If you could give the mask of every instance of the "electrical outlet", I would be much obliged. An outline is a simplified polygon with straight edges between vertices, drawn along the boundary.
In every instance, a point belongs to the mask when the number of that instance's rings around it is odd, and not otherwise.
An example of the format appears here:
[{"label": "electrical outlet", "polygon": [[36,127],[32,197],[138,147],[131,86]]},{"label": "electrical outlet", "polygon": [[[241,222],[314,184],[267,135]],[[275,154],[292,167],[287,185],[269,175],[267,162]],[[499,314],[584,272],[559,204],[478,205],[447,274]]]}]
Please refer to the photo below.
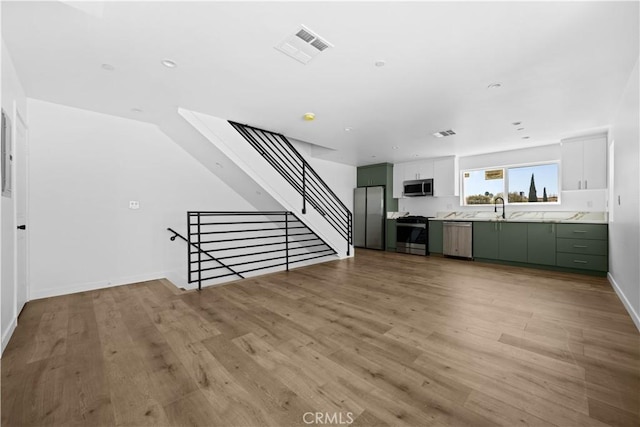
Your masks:
[{"label": "electrical outlet", "polygon": [[593,208],[593,202],[591,201],[587,201],[587,207],[591,208],[592,206]]},{"label": "electrical outlet", "polygon": [[136,210],[140,208],[140,206],[139,201],[129,201],[129,209]]}]

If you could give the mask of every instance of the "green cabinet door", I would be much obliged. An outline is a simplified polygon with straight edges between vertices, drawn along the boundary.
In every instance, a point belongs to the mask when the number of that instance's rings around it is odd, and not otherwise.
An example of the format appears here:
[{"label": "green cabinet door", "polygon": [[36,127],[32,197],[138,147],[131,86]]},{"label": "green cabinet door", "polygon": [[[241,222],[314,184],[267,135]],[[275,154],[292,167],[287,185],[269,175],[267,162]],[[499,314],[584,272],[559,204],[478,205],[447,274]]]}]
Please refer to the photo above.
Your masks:
[{"label": "green cabinet door", "polygon": [[499,233],[499,259],[507,261],[520,262],[527,262],[527,240],[528,234],[527,227],[528,223],[513,223],[501,222],[498,223]]},{"label": "green cabinet door", "polygon": [[[360,187],[384,185],[392,189],[392,182],[393,164],[384,163],[383,164],[360,167],[357,170],[357,186]],[[388,180],[391,176],[391,182]]]},{"label": "green cabinet door", "polygon": [[527,262],[540,265],[556,265],[556,225],[547,223],[528,223],[527,226]]},{"label": "green cabinet door", "polygon": [[370,185],[371,179],[371,168],[362,168],[362,167],[357,169],[357,186],[360,187],[365,187]]},{"label": "green cabinet door", "polygon": [[396,249],[397,236],[396,225],[396,220],[386,220],[386,250],[391,251],[395,251]]},{"label": "green cabinet door", "polygon": [[477,258],[494,259],[499,259],[499,239],[498,222],[473,222],[473,256]]},{"label": "green cabinet door", "polygon": [[443,221],[431,220],[428,223],[429,228],[428,233],[429,245],[428,249],[430,253],[434,253],[443,254]]}]

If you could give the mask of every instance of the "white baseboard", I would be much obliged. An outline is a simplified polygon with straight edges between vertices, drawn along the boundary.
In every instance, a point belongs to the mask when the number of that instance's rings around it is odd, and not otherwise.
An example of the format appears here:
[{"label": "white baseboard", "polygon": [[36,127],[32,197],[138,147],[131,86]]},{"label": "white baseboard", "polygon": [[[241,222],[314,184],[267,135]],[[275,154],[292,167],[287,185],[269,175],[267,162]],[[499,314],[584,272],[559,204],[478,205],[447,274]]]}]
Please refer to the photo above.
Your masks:
[{"label": "white baseboard", "polygon": [[174,271],[166,271],[164,277],[168,280],[175,286],[178,288],[183,288],[189,290],[198,287],[194,284],[189,284],[186,278],[178,272]]},{"label": "white baseboard", "polygon": [[162,279],[166,277],[166,272],[160,272],[124,277],[108,281],[102,281],[83,283],[61,287],[35,290],[31,287],[30,300],[40,299],[45,298],[101,289],[152,280]]},{"label": "white baseboard", "polygon": [[2,332],[0,357],[4,351],[12,336],[17,326],[17,318],[13,318],[8,327],[7,326],[7,330]]},{"label": "white baseboard", "polygon": [[640,331],[640,317],[631,304],[613,277],[609,272],[607,275],[608,279],[613,288],[625,307],[633,321],[637,329]]}]

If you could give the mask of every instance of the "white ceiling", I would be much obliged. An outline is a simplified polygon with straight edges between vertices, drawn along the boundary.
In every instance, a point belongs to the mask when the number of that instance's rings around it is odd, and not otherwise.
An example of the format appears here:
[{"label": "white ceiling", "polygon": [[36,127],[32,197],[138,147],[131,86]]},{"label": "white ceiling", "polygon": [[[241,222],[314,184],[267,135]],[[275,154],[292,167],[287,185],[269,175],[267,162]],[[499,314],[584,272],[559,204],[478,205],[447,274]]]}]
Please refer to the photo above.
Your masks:
[{"label": "white ceiling", "polygon": [[[29,97],[160,124],[182,107],[276,131],[297,139],[333,149],[318,151],[324,158],[357,165],[457,154],[462,155],[546,144],[608,125],[639,54],[639,2],[161,2],[104,2],[94,3],[2,1],[2,34]],[[335,45],[304,66],[273,48],[301,24],[305,25]],[[431,133],[453,128],[457,135],[437,140]],[[164,58],[175,60],[179,67],[170,70],[159,63]],[[308,123],[301,118],[305,112],[315,112],[316,120]],[[520,120],[525,130],[519,132],[511,123]],[[503,84],[500,89],[486,89],[494,81]],[[385,67],[374,67],[375,60],[386,60]],[[103,70],[102,63],[114,65],[114,71]]]}]

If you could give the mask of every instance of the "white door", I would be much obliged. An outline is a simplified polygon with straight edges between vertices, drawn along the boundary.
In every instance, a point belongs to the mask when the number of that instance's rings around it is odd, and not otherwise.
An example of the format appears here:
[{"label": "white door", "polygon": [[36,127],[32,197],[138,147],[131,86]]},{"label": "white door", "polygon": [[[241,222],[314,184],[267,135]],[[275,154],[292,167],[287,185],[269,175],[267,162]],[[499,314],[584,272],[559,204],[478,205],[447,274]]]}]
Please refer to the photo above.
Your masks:
[{"label": "white door", "polygon": [[27,208],[28,187],[27,180],[28,155],[27,140],[27,128],[18,113],[15,122],[15,149],[14,153],[15,177],[15,196],[16,224],[18,228],[16,238],[16,315],[19,315],[28,298],[28,245]]}]

